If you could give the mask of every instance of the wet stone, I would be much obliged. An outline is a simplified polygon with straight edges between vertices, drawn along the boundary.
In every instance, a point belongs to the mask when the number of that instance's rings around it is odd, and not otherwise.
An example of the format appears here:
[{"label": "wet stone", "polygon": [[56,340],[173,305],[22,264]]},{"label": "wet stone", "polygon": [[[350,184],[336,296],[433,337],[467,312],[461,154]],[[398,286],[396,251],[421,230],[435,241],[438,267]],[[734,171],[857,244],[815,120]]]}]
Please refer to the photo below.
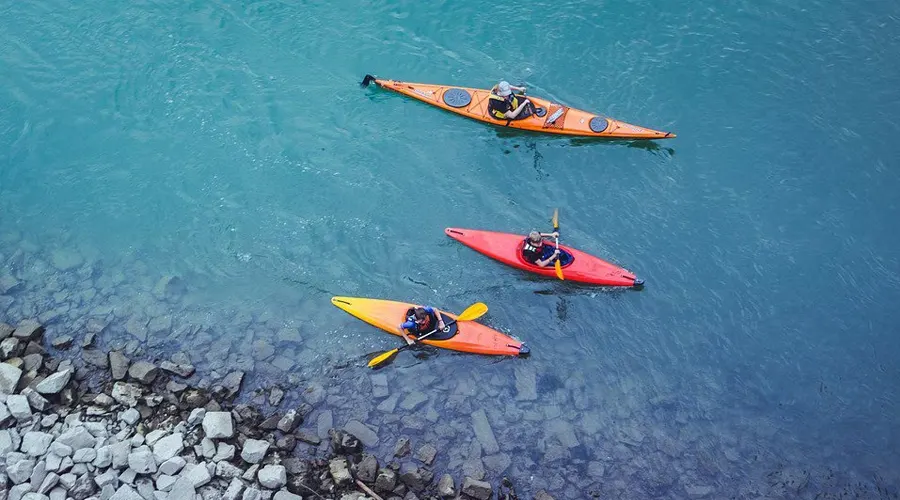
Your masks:
[{"label": "wet stone", "polygon": [[146,328],[147,321],[136,316],[132,316],[126,323],[125,328],[126,332],[141,342],[146,342],[147,338],[147,326]]},{"label": "wet stone", "polygon": [[145,385],[151,384],[156,378],[159,371],[157,367],[151,363],[144,361],[138,361],[129,366],[128,373],[129,377]]},{"label": "wet stone", "polygon": [[353,435],[367,447],[375,446],[378,444],[379,440],[378,436],[374,430],[362,423],[356,420],[350,420],[344,427],[345,431]]},{"label": "wet stone", "polygon": [[444,474],[441,478],[438,483],[437,489],[438,495],[445,499],[454,497],[456,494],[455,488],[455,484],[453,478],[448,474]]},{"label": "wet stone", "polygon": [[65,350],[70,348],[74,340],[71,336],[67,335],[55,337],[51,342],[51,345],[55,348],[61,350]]},{"label": "wet stone", "polygon": [[271,388],[268,397],[269,404],[273,406],[278,406],[281,402],[284,396],[284,391],[277,386]]},{"label": "wet stone", "polygon": [[478,500],[487,500],[491,498],[492,494],[492,486],[487,482],[476,480],[470,477],[465,477],[461,487],[461,493]]},{"label": "wet stone", "polygon": [[362,481],[368,483],[375,481],[379,466],[377,459],[372,454],[365,453],[360,461],[352,466],[353,471],[355,476]]},{"label": "wet stone", "polygon": [[479,409],[471,414],[472,418],[474,432],[484,452],[490,454],[499,452],[499,446],[492,429],[488,421],[486,413],[483,409]]},{"label": "wet stone", "polygon": [[13,394],[15,391],[23,373],[21,369],[7,363],[0,363],[0,394]]},{"label": "wet stone", "polygon": [[96,349],[84,349],[81,354],[82,358],[87,364],[95,366],[102,369],[105,369],[109,367],[109,361],[106,353]]},{"label": "wet stone", "polygon": [[399,438],[396,443],[394,449],[394,456],[400,458],[404,457],[410,453],[411,447],[409,438],[404,436]]},{"label": "wet stone", "polygon": [[130,363],[130,359],[125,356],[121,351],[109,351],[109,364],[112,377],[115,380],[123,380],[127,374]]},{"label": "wet stone", "polygon": [[437,449],[430,444],[425,444],[419,448],[416,454],[417,459],[425,464],[430,466],[433,462],[437,453]]}]

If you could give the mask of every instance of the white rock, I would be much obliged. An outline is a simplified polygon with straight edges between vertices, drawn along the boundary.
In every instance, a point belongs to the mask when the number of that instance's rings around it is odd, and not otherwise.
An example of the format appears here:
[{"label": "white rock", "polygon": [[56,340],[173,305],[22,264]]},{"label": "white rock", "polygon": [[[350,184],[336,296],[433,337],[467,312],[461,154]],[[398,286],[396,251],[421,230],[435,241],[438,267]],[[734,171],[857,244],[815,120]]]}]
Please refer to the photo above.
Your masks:
[{"label": "white rock", "polygon": [[276,492],[272,500],[302,500],[301,496],[293,494],[286,490],[281,490]]},{"label": "white rock", "polygon": [[132,487],[126,484],[122,484],[119,488],[108,500],[144,500],[142,496],[137,493]]},{"label": "white rock", "polygon": [[175,456],[160,464],[158,470],[160,474],[164,474],[174,476],[184,467],[186,463],[185,459],[179,456]]},{"label": "white rock", "polygon": [[176,482],[177,478],[171,475],[166,474],[162,474],[157,477],[156,482],[156,488],[161,491],[166,492],[170,491]]},{"label": "white rock", "polygon": [[243,470],[236,466],[226,461],[222,461],[216,464],[215,476],[227,479],[236,478],[240,478],[244,472]]},{"label": "white rock", "polygon": [[195,500],[196,496],[195,488],[191,479],[183,476],[178,478],[168,493],[167,500]]},{"label": "white rock", "polygon": [[158,429],[152,431],[146,435],[145,443],[151,446],[153,446],[156,442],[167,434],[166,430]]},{"label": "white rock", "polygon": [[96,440],[84,426],[77,426],[71,428],[60,435],[56,440],[56,442],[69,446],[74,450],[78,450],[84,448],[92,448],[95,446]]},{"label": "white rock", "polygon": [[59,482],[60,476],[50,471],[44,479],[37,490],[37,493],[47,495]]},{"label": "white rock", "polygon": [[278,489],[286,485],[287,480],[285,467],[280,465],[267,465],[259,470],[258,475],[259,483],[264,487],[270,489]]},{"label": "white rock", "polygon": [[245,490],[241,500],[262,500],[262,492],[256,488],[250,487]]},{"label": "white rock", "polygon": [[45,455],[49,449],[51,444],[53,441],[53,436],[49,434],[41,432],[26,432],[22,438],[21,451],[33,457],[39,457]]},{"label": "white rock", "polygon": [[68,473],[60,475],[60,484],[67,490],[72,489],[76,483],[78,478],[74,474]]},{"label": "white rock", "polygon": [[63,487],[57,487],[50,491],[49,496],[49,500],[66,500],[67,496],[67,492]]},{"label": "white rock", "polygon": [[204,458],[211,459],[215,456],[216,451],[216,447],[214,442],[209,438],[203,438],[200,443],[201,449],[201,453]]},{"label": "white rock", "polygon": [[131,438],[130,442],[132,447],[139,447],[143,445],[144,445],[146,440],[144,435],[142,434],[136,434]]},{"label": "white rock", "polygon": [[45,479],[48,472],[46,468],[46,461],[41,460],[36,463],[34,468],[30,477],[31,489],[36,490]]},{"label": "white rock", "polygon": [[228,461],[234,458],[235,452],[235,446],[229,444],[224,442],[219,442],[217,450],[215,455],[213,459],[214,462]]},{"label": "white rock", "polygon": [[9,490],[9,500],[21,500],[27,494],[31,491],[31,485],[28,483],[23,483],[12,486]]},{"label": "white rock", "polygon": [[203,408],[194,408],[191,412],[186,422],[189,427],[193,427],[201,423],[204,419],[207,411]]},{"label": "white rock", "polygon": [[86,463],[93,462],[97,456],[97,452],[92,448],[84,448],[75,452],[73,456],[73,462],[78,463]]},{"label": "white rock", "polygon": [[245,487],[245,484],[239,478],[233,478],[228,487],[224,493],[221,500],[240,500]]},{"label": "white rock", "polygon": [[26,396],[20,395],[9,395],[6,400],[6,405],[9,411],[17,420],[22,421],[30,420],[32,416],[32,411],[27,399]]},{"label": "white rock", "polygon": [[11,452],[6,455],[6,472],[9,479],[15,484],[19,484],[29,480],[35,467],[36,463],[33,459],[29,459],[27,455],[16,452]]},{"label": "white rock", "polygon": [[190,480],[194,488],[198,488],[206,484],[211,480],[211,476],[206,466],[206,462],[200,462],[202,463],[186,465],[179,478],[186,478]]},{"label": "white rock", "polygon": [[242,459],[247,462],[252,464],[256,464],[262,461],[266,454],[270,445],[265,441],[253,439],[246,439],[241,455]]},{"label": "white rock", "polygon": [[108,469],[107,471],[94,477],[94,481],[100,489],[107,485],[112,485],[114,488],[118,486],[118,475],[114,469]]},{"label": "white rock", "polygon": [[69,446],[58,441],[54,441],[50,447],[50,451],[54,454],[60,457],[65,457],[73,455],[73,449]]},{"label": "white rock", "polygon": [[59,472],[62,464],[62,458],[51,452],[45,456],[46,464],[46,470],[54,472]]},{"label": "white rock", "polygon": [[127,460],[130,468],[135,472],[139,474],[150,474],[156,472],[157,468],[152,452],[148,446],[141,446],[130,453]]},{"label": "white rock", "polygon": [[153,454],[157,463],[162,463],[176,456],[184,450],[184,436],[180,433],[176,433],[158,440],[153,446]]},{"label": "white rock", "polygon": [[109,445],[109,447],[111,454],[111,464],[113,468],[118,469],[125,467],[127,465],[128,459],[131,449],[131,445],[129,441],[125,440]]},{"label": "white rock", "polygon": [[234,432],[233,427],[232,416],[230,412],[207,412],[203,418],[202,425],[206,437],[212,439],[227,439],[232,437]]},{"label": "white rock", "polygon": [[22,370],[8,363],[0,363],[0,394],[14,394],[18,383],[22,374]]},{"label": "white rock", "polygon": [[136,406],[141,395],[142,391],[140,387],[133,384],[121,382],[116,382],[113,387],[111,394],[114,400],[126,406],[131,407]]},{"label": "white rock", "polygon": [[[0,401],[0,427],[6,427],[8,423],[10,423],[13,419],[12,415],[9,411],[4,401]],[[1,393],[0,396],[4,396]]]},{"label": "white rock", "polygon": [[35,390],[41,394],[58,394],[66,385],[70,381],[73,370],[71,369],[65,369],[52,374],[36,385]]},{"label": "white rock", "polygon": [[105,468],[110,466],[112,460],[110,446],[102,446],[96,449],[96,457],[92,463],[93,466],[99,468]]},{"label": "white rock", "polygon": [[127,424],[132,426],[136,424],[140,419],[140,412],[134,408],[130,408],[120,413],[119,418]]},{"label": "white rock", "polygon": [[129,467],[119,475],[119,480],[130,485],[134,485],[137,474],[131,467]]}]

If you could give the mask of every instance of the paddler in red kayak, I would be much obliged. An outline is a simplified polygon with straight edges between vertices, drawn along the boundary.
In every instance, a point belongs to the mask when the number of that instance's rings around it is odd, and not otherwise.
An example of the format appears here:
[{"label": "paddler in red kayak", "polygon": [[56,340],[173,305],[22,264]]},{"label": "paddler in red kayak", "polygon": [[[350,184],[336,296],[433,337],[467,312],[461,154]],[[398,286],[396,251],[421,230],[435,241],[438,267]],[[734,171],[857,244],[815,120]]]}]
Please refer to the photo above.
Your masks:
[{"label": "paddler in red kayak", "polygon": [[558,232],[548,233],[541,233],[537,231],[531,231],[524,241],[523,250],[523,258],[528,262],[540,267],[552,266],[556,259],[560,259],[560,264],[564,266],[568,263],[568,255],[560,250],[554,245],[542,238],[558,238]]},{"label": "paddler in red kayak", "polygon": [[407,311],[407,320],[400,325],[400,329],[407,344],[413,344],[416,337],[429,333],[436,329],[442,330],[446,327],[440,311],[429,306],[412,308]]}]

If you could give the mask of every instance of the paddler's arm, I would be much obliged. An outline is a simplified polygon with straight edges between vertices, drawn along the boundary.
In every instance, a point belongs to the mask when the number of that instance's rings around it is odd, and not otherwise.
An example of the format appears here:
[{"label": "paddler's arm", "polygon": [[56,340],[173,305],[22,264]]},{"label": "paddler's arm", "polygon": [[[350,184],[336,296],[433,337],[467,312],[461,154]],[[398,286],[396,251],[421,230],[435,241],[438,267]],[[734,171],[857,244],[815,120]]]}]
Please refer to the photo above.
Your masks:
[{"label": "paddler's arm", "polygon": [[414,340],[408,332],[409,329],[415,328],[415,323],[408,321],[401,324],[399,328],[402,336],[408,345],[414,344]]},{"label": "paddler's arm", "polygon": [[524,99],[520,105],[516,109],[505,113],[505,117],[508,119],[515,119],[530,103],[530,99]]},{"label": "paddler's arm", "polygon": [[510,89],[516,91],[520,92],[524,94],[526,91],[527,90],[526,87],[522,86],[522,87],[510,85]]},{"label": "paddler's arm", "polygon": [[560,253],[559,249],[555,249],[553,254],[546,259],[544,260],[540,260],[540,259],[535,262],[535,264],[541,267],[545,267],[547,266],[555,260]]}]

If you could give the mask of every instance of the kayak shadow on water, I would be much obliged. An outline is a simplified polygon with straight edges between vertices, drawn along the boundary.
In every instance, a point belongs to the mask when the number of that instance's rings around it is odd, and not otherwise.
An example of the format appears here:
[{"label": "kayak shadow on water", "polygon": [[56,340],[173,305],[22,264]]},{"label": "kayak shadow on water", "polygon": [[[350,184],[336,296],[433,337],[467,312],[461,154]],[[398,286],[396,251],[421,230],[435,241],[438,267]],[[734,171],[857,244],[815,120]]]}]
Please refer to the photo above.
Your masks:
[{"label": "kayak shadow on water", "polygon": [[[539,142],[550,147],[581,147],[597,145],[622,146],[645,150],[657,156],[666,157],[675,157],[675,148],[660,145],[659,141],[642,139],[636,140],[595,137],[576,137],[557,135],[550,135],[532,131],[495,127],[496,136],[501,139],[513,139],[520,138],[525,140],[527,146],[536,146]],[[504,154],[510,154],[512,149],[508,147],[504,149]],[[519,144],[512,147],[518,148]]]}]

